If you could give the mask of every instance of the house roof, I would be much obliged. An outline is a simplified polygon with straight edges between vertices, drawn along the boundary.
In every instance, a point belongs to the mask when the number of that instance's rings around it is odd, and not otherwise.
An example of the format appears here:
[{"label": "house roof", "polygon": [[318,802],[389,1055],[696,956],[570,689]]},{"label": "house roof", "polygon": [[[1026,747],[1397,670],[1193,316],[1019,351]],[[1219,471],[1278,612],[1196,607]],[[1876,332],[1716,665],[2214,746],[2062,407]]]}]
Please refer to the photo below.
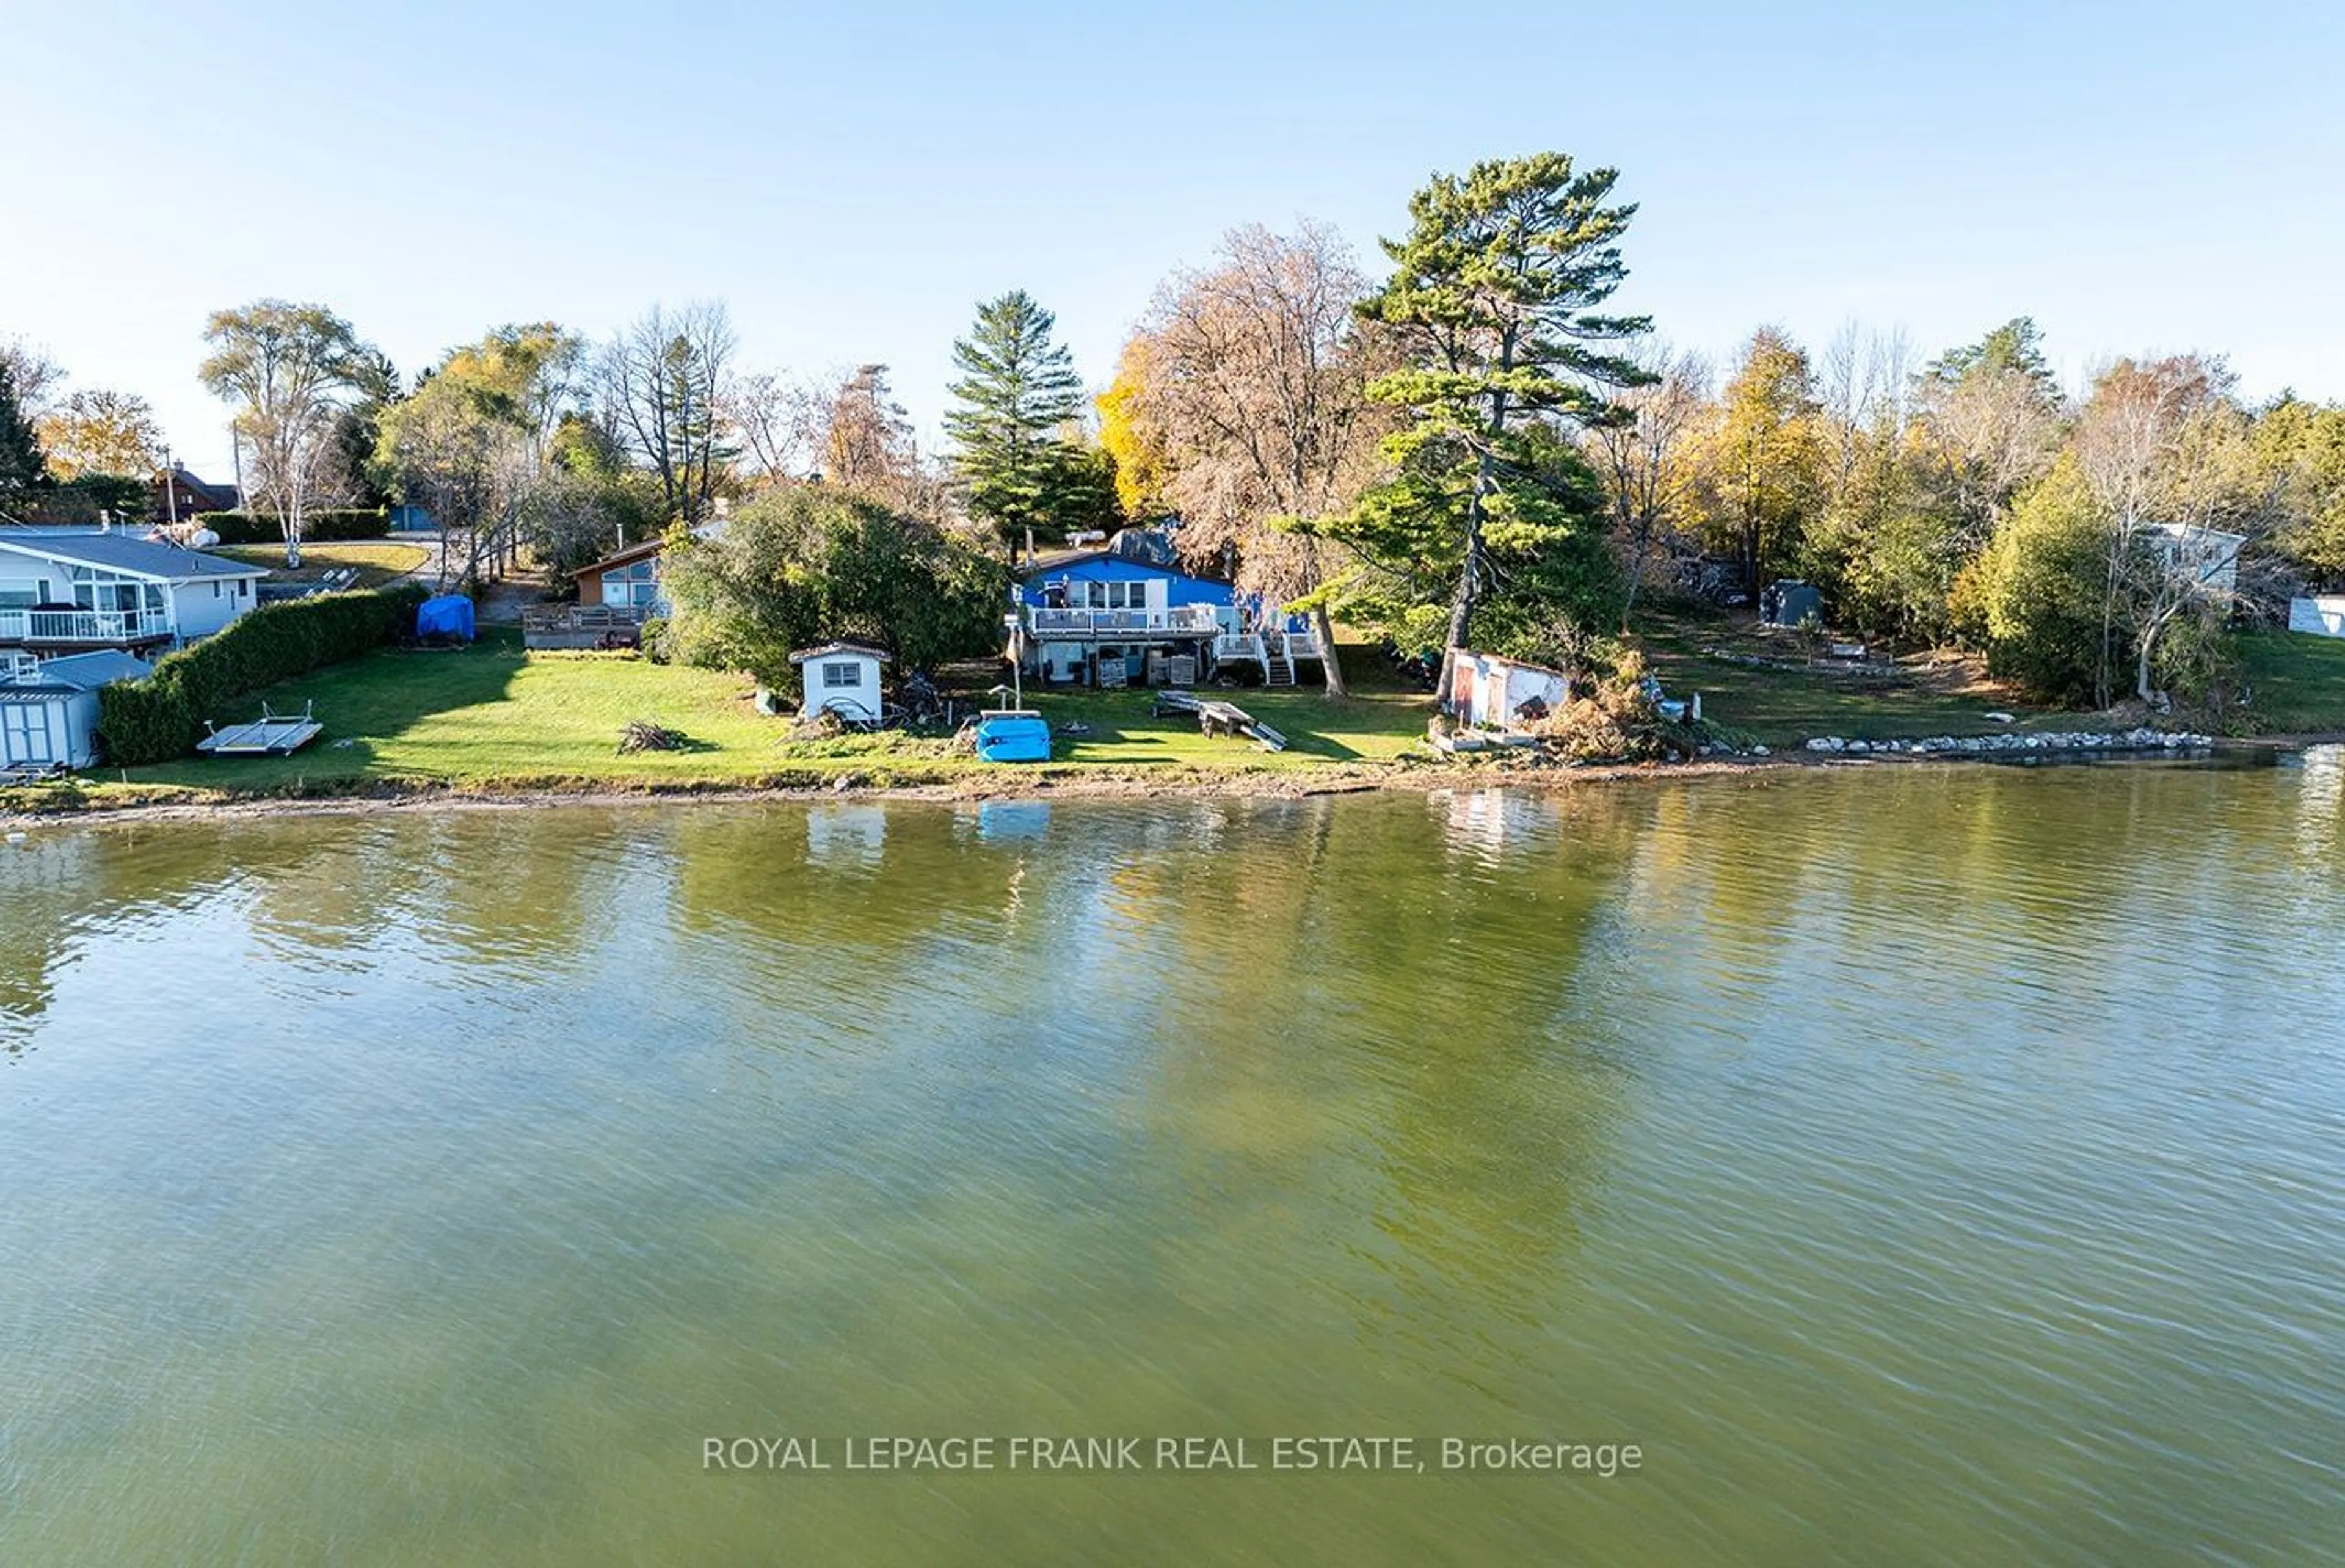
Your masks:
[{"label": "house roof", "polygon": [[154,490],[162,490],[168,481],[174,489],[187,493],[192,501],[210,501],[218,504],[201,510],[232,510],[240,499],[238,488],[234,483],[217,483],[204,480],[182,465],[157,471],[150,482]]},{"label": "house roof", "polygon": [[[578,575],[584,575],[614,566],[627,564],[663,553],[668,535],[662,533],[634,545],[624,547],[580,569]],[[719,514],[693,525],[688,531],[694,538],[704,541],[716,541],[724,536],[726,519]]]},{"label": "house roof", "polygon": [[837,654],[850,654],[867,656],[884,662],[889,657],[886,651],[866,644],[848,642],[835,642],[791,652],[789,658],[794,664],[799,664],[813,659]]},{"label": "house roof", "polygon": [[0,537],[0,549],[166,582],[176,582],[204,578],[257,578],[268,575],[267,569],[171,545],[114,533],[86,533],[72,535],[53,534],[24,539]]},{"label": "house roof", "polygon": [[11,680],[0,674],[0,696],[31,697],[76,694],[120,681],[144,678],[152,668],[136,657],[118,651],[106,650],[40,662],[31,675]]},{"label": "house roof", "polygon": [[1226,590],[1226,582],[1174,565],[1168,565],[1100,550],[1088,550],[1037,558],[1034,564],[1021,572],[1021,581],[1030,587],[1070,577],[1122,581],[1158,578],[1213,583]]},{"label": "house roof", "polygon": [[1162,529],[1122,528],[1101,544],[1036,553],[1027,569],[1029,574],[1060,569],[1083,562],[1111,559],[1152,568],[1176,575],[1197,576],[1183,565],[1170,534]]},{"label": "house roof", "polygon": [[665,536],[651,539],[615,551],[580,569],[578,575],[582,576],[658,555],[665,549]]},{"label": "house roof", "polygon": [[39,666],[40,675],[82,690],[90,690],[119,681],[142,679],[151,672],[148,663],[119,650],[102,650],[47,660]]}]

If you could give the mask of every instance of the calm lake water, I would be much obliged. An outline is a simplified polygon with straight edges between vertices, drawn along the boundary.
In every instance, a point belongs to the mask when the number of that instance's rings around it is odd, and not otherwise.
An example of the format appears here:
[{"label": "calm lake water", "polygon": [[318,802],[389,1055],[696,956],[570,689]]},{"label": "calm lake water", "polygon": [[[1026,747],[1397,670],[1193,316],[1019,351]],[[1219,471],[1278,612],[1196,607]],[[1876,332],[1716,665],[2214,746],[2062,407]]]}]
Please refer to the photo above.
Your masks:
[{"label": "calm lake water", "polygon": [[[42,829],[0,855],[0,1563],[2314,1563],[2345,1553],[2345,755],[2272,767],[1911,768],[1649,787],[1261,803],[664,807]],[[1248,1439],[1252,1472],[1010,1471],[1010,1438]],[[1633,1473],[1446,1473],[1442,1438],[1637,1444]],[[1411,1436],[1423,1473],[1272,1472],[1274,1437]],[[992,1472],[846,1472],[848,1438],[995,1438]],[[830,1472],[707,1471],[709,1438],[818,1439]]]}]

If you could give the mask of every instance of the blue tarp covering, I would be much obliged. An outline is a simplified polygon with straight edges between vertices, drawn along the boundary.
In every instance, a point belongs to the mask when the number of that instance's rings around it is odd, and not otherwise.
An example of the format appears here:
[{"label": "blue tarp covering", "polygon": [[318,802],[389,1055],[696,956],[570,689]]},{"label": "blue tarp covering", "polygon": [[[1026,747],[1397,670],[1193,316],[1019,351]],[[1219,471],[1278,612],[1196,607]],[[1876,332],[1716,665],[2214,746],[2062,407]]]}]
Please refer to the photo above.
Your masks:
[{"label": "blue tarp covering", "polygon": [[472,641],[475,633],[474,609],[472,600],[462,595],[443,595],[426,600],[417,610],[416,632],[419,638],[439,635],[454,637],[465,642]]}]

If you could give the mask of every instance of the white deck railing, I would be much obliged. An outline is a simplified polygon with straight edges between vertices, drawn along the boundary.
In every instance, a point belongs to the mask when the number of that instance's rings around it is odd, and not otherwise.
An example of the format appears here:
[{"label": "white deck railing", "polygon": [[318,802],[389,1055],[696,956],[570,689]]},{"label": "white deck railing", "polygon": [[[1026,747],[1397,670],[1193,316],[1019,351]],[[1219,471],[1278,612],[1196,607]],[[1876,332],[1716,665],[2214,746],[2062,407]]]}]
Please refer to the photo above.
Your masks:
[{"label": "white deck railing", "polygon": [[1216,660],[1244,659],[1260,663],[1265,662],[1265,651],[1262,637],[1248,633],[1235,635],[1224,634],[1215,638],[1214,653]]},{"label": "white deck railing", "polygon": [[126,642],[173,636],[172,620],[168,610],[100,611],[0,610],[0,642]]},{"label": "white deck railing", "polygon": [[1030,632],[1040,638],[1053,635],[1088,637],[1160,632],[1195,635],[1214,632],[1219,621],[1213,605],[1187,605],[1164,610],[1029,608],[1027,613]]}]

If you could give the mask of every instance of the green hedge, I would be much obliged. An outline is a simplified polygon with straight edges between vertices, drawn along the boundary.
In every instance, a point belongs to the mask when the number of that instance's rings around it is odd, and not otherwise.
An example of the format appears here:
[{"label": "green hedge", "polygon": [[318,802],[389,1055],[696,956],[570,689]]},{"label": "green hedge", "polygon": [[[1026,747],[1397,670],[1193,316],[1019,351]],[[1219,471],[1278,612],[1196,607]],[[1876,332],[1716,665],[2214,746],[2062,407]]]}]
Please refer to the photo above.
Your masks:
[{"label": "green hedge", "polygon": [[[334,509],[310,512],[304,519],[303,539],[305,542],[327,542],[383,539],[391,531],[389,511],[382,509]],[[282,527],[273,516],[239,511],[207,511],[195,514],[192,521],[217,533],[223,544],[263,544],[282,542]]]},{"label": "green hedge", "polygon": [[407,584],[385,590],[340,593],[259,606],[211,638],[159,660],[148,678],[106,686],[100,693],[99,738],[110,764],[126,766],[170,761],[192,752],[202,721],[239,698],[324,665],[342,662],[411,632],[417,608],[429,594],[421,585]]}]

